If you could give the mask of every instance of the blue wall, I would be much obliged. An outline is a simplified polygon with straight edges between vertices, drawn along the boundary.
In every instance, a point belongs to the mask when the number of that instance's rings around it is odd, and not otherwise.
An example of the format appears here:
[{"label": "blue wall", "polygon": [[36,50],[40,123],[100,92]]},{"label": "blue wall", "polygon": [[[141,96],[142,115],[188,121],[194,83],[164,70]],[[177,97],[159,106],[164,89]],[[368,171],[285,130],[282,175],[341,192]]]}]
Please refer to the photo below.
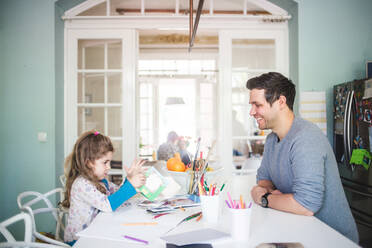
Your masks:
[{"label": "blue wall", "polygon": [[[0,132],[0,220],[3,220],[19,212],[16,202],[16,198],[19,193],[28,190],[43,192],[49,191],[55,187],[55,86],[54,49],[55,45],[54,34],[54,1],[46,0],[1,0],[0,5],[0,47],[1,51],[0,62],[0,111],[1,115]],[[38,132],[46,132],[48,136],[47,142],[41,144],[37,139]]]}]

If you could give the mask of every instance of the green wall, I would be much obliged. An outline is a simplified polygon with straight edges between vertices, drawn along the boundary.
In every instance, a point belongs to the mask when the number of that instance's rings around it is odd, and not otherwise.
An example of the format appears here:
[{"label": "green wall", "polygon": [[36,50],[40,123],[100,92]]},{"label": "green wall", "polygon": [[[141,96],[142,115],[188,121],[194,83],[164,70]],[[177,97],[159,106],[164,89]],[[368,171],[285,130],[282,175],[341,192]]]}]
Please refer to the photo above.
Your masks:
[{"label": "green wall", "polygon": [[[291,80],[295,83],[297,92],[299,89],[299,77],[298,73],[299,69],[298,56],[298,5],[296,1],[290,0],[268,0],[272,3],[286,10],[291,17],[292,18],[288,21],[289,37],[289,76]],[[298,111],[298,105],[299,99],[297,94],[294,105],[294,111],[297,115]]]},{"label": "green wall", "polygon": [[370,0],[303,0],[298,0],[299,10],[299,81],[300,91],[326,91],[327,101],[327,122],[328,138],[332,141],[333,117],[333,85],[356,79],[365,78],[365,62],[372,59],[372,1]]},{"label": "green wall", "polygon": [[[0,111],[1,115],[0,130],[0,220],[4,220],[19,212],[16,202],[16,198],[19,193],[29,190],[43,192],[49,191],[55,187],[55,87],[54,48],[55,44],[54,35],[54,1],[46,0],[1,0],[0,5],[0,93]],[[46,132],[48,136],[47,142],[41,144],[37,139],[38,132]]]},{"label": "green wall", "polygon": [[55,139],[56,139],[55,148],[55,162],[56,168],[55,173],[56,183],[56,187],[61,187],[59,179],[60,175],[64,174],[63,166],[64,160],[64,23],[61,17],[65,11],[56,4],[55,7],[55,93],[55,130],[56,134]]}]

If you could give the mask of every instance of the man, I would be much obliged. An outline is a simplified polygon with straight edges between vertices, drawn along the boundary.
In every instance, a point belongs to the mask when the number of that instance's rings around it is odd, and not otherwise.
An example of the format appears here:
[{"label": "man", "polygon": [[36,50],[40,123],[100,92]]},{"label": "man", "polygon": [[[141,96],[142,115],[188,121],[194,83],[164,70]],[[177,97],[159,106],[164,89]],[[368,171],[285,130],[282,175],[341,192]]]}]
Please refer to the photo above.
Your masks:
[{"label": "man", "polygon": [[347,202],[340,179],[334,154],[328,140],[317,126],[306,120],[294,116],[293,109],[295,94],[295,85],[288,79],[279,73],[271,72],[248,80],[247,87],[250,91],[250,103],[252,107],[250,113],[256,120],[260,129],[271,129],[272,133],[266,138],[262,163],[257,173],[257,184],[251,191],[252,199],[263,207],[267,207],[296,214],[311,216],[313,215],[358,244],[358,235],[356,225]]},{"label": "man", "polygon": [[170,158],[174,156],[174,155],[178,150],[177,146],[177,142],[179,137],[175,131],[172,131],[168,133],[167,142],[160,145],[157,152],[157,159],[159,160],[163,160],[167,161]]}]

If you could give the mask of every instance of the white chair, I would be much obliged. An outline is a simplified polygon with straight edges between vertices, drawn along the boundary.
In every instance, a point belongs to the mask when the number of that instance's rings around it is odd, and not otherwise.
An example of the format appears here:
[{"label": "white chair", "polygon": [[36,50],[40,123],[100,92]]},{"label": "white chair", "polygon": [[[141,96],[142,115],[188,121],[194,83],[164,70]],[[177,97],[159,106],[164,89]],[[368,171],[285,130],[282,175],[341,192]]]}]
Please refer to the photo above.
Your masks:
[{"label": "white chair", "polygon": [[[54,248],[61,247],[61,246],[39,243],[32,242],[32,220],[30,215],[26,213],[20,213],[0,223],[0,234],[5,238],[6,242],[0,242],[0,247],[27,247],[44,248],[42,247],[49,248]],[[7,227],[21,220],[23,220],[25,225],[25,230],[24,241],[16,241],[14,237],[9,231]]]},{"label": "white chair", "polygon": [[[40,192],[29,191],[21,193],[17,198],[17,203],[21,211],[27,213],[31,216],[32,224],[32,228],[33,242],[35,238],[37,238],[47,243],[67,247],[71,247],[64,243],[60,236],[61,231],[64,231],[64,226],[63,219],[66,218],[67,211],[65,211],[61,208],[55,207],[48,198],[48,197],[57,196],[61,199],[63,199],[63,192],[62,188],[57,188],[44,194],[38,193]],[[37,230],[35,219],[35,215],[41,214],[42,213],[50,213],[56,221],[55,239],[50,238],[44,235]],[[47,205],[44,207],[40,207],[40,205]]]},{"label": "white chair", "polygon": [[66,177],[64,174],[60,176],[59,179],[61,183],[61,184],[64,188],[66,184]]}]

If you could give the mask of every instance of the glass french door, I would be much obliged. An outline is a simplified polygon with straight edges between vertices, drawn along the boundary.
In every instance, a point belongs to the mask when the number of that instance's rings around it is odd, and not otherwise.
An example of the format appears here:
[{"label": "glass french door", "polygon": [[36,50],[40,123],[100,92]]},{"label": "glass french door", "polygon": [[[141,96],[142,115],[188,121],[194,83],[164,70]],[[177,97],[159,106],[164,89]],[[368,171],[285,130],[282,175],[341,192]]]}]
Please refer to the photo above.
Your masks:
[{"label": "glass french door", "polygon": [[136,103],[135,98],[136,92],[137,34],[135,30],[68,30],[66,52],[67,59],[65,89],[65,155],[70,152],[77,138],[86,131],[94,129],[110,137],[113,142],[115,152],[113,156],[113,160],[121,162],[127,166],[137,155],[136,118]]},{"label": "glass french door", "polygon": [[253,30],[219,31],[219,51],[220,55],[219,64],[220,71],[219,98],[219,104],[221,112],[219,116],[219,121],[220,125],[219,132],[221,139],[219,143],[219,149],[222,159],[221,163],[225,165],[225,170],[231,174],[234,166],[243,164],[252,148],[257,148],[258,145],[263,143],[266,132],[263,136],[259,131],[256,122],[249,114],[250,109],[249,100],[249,91],[246,87],[247,80],[267,72],[276,71],[288,76],[288,33],[286,28],[274,30]]}]

